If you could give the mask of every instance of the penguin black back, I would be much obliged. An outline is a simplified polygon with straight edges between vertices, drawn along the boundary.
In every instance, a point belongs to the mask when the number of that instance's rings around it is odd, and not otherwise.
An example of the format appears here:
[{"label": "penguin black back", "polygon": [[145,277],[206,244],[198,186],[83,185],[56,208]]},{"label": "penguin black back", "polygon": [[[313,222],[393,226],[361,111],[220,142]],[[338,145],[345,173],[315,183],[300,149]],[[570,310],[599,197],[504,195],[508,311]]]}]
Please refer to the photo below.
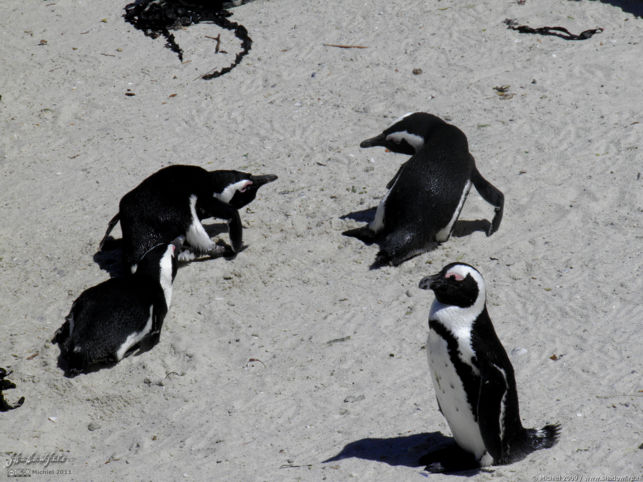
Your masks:
[{"label": "penguin black back", "polygon": [[489,464],[499,465],[511,463],[521,459],[534,450],[551,447],[557,442],[560,426],[548,425],[539,430],[522,428],[514,371],[507,353],[498,338],[486,308],[486,289],[484,280],[476,269],[464,263],[453,263],[444,267],[438,274],[421,279],[419,288],[433,290],[436,297],[429,316],[429,338],[427,343],[429,362],[438,404],[450,427],[460,451],[469,454],[464,458],[456,453],[427,454],[422,460],[431,471],[447,471],[462,470]]},{"label": "penguin black back", "polygon": [[59,344],[61,351],[58,365],[69,375],[90,370],[104,364],[112,364],[121,360],[125,355],[144,341],[148,341],[152,345],[158,342],[163,322],[171,302],[173,281],[177,271],[177,264],[174,244],[163,244],[153,248],[143,256],[136,273],[120,278],[112,278],[83,292],[74,302],[65,322],[55,335],[52,342]]}]

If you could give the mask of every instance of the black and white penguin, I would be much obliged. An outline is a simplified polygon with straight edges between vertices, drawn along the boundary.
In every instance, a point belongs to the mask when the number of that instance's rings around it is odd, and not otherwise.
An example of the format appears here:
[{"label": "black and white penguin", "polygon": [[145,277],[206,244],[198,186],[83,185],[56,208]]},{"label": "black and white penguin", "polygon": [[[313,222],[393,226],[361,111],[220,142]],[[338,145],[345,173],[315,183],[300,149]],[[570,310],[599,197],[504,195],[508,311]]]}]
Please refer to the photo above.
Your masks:
[{"label": "black and white penguin", "polygon": [[119,362],[124,356],[144,342],[152,346],[159,341],[162,324],[171,303],[173,281],[177,271],[177,263],[175,252],[183,240],[179,238],[174,244],[161,244],[150,249],[140,260],[136,273],[119,278],[112,278],[83,292],[74,302],[64,323],[51,341],[60,345],[61,351],[59,365],[69,374],[75,374],[91,369],[95,366]]},{"label": "black and white penguin", "polygon": [[389,190],[379,204],[374,219],[366,226],[344,232],[344,235],[356,237],[367,243],[377,242],[381,249],[375,264],[389,264],[398,265],[405,260],[428,250],[434,243],[448,241],[470,189],[473,184],[484,199],[495,207],[495,215],[487,231],[488,237],[497,230],[502,219],[504,200],[503,194],[481,176],[469,151],[466,137],[460,129],[431,114],[423,113],[411,113],[396,121],[393,125],[377,136],[363,141],[361,147],[383,146],[395,152],[413,155],[399,169],[387,186]]},{"label": "black and white penguin", "polygon": [[453,263],[444,267],[440,273],[423,278],[419,284],[420,289],[432,289],[436,296],[430,310],[427,349],[430,369],[439,409],[446,419],[457,445],[425,455],[421,460],[428,470],[442,472],[460,471],[482,466],[508,464],[521,459],[534,450],[552,447],[557,442],[560,425],[547,425],[540,429],[525,429],[521,424],[514,371],[506,352],[496,334],[486,307],[486,291],[484,279],[474,267],[463,263]]},{"label": "black and white penguin", "polygon": [[199,255],[219,256],[225,252],[225,247],[217,245],[210,237],[201,223],[202,219],[213,217],[228,221],[232,252],[236,254],[242,247],[242,228],[238,210],[254,200],[258,189],[263,185],[277,179],[276,175],[264,175],[254,176],[248,173],[231,170],[208,171],[198,166],[182,165],[173,165],[155,172],[122,198],[119,205],[119,212],[109,223],[104,237],[100,244],[101,249],[114,226],[120,221],[123,235],[123,252],[126,265],[134,272],[138,261],[146,251],[160,243],[167,243],[183,235],[189,248],[178,255],[179,261],[188,261]]}]

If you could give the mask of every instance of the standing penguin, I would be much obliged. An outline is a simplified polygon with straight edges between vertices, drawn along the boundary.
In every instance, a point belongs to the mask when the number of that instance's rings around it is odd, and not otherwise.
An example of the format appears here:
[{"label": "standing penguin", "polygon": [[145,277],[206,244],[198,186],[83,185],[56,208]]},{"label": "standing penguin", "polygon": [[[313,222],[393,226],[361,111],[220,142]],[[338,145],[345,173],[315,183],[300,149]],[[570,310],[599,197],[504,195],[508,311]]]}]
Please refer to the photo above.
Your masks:
[{"label": "standing penguin", "polygon": [[171,303],[173,281],[177,271],[177,261],[175,255],[175,244],[180,246],[180,239],[173,244],[161,244],[150,249],[141,259],[136,273],[120,278],[113,278],[86,290],[75,300],[63,325],[57,331],[52,342],[59,344],[61,350],[59,364],[68,374],[74,374],[88,370],[97,365],[119,362],[125,355],[144,341],[152,346],[159,341],[162,324]]},{"label": "standing penguin", "polygon": [[425,455],[420,461],[431,471],[440,472],[461,471],[481,466],[508,464],[523,458],[534,450],[551,447],[557,442],[560,425],[547,425],[540,429],[523,429],[519,414],[518,398],[513,368],[506,352],[496,334],[486,308],[486,287],[481,274],[472,266],[462,263],[453,263],[444,267],[439,274],[423,278],[419,284],[420,289],[433,289],[436,298],[430,309],[427,348],[430,369],[439,409],[446,419],[457,445]]},{"label": "standing penguin", "polygon": [[100,244],[101,249],[114,226],[120,221],[123,235],[123,249],[125,264],[134,272],[138,261],[147,250],[160,243],[167,243],[183,235],[190,249],[178,255],[181,261],[191,260],[197,255],[222,255],[226,249],[212,241],[201,223],[202,219],[214,217],[226,220],[229,225],[232,252],[237,253],[242,247],[242,228],[238,210],[254,200],[259,187],[278,178],[274,175],[253,176],[247,173],[230,170],[207,171],[201,167],[186,165],[173,165],[155,172],[122,198],[119,205],[119,212],[109,223],[104,237]]},{"label": "standing penguin", "polygon": [[425,113],[411,113],[401,118],[382,133],[361,143],[361,147],[383,146],[392,151],[412,155],[399,169],[387,186],[389,190],[378,206],[374,219],[369,225],[344,232],[344,235],[356,237],[367,243],[377,242],[381,248],[375,264],[389,264],[398,265],[407,259],[426,251],[435,243],[448,240],[470,189],[472,183],[484,199],[495,207],[495,215],[487,231],[488,237],[497,230],[502,219],[504,200],[503,194],[481,176],[469,151],[466,137],[461,130],[433,115]]}]

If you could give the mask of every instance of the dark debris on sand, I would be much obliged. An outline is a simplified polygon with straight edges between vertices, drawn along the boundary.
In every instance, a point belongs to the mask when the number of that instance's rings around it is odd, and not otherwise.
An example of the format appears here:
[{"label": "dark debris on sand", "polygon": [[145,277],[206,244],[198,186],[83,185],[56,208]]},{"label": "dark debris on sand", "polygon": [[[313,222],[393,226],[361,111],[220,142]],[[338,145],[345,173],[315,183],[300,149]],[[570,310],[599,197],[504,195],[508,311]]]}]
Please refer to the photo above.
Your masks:
[{"label": "dark debris on sand", "polygon": [[170,31],[202,22],[211,22],[222,28],[233,31],[242,44],[242,49],[236,56],[232,64],[219,70],[215,70],[203,75],[203,79],[207,80],[218,77],[230,71],[238,65],[251,48],[252,42],[245,27],[230,20],[231,13],[224,8],[224,0],[138,0],[125,6],[124,19],[153,39],[162,36],[166,39],[166,47],[177,53],[179,60],[183,61],[183,51],[176,42],[175,37]]}]

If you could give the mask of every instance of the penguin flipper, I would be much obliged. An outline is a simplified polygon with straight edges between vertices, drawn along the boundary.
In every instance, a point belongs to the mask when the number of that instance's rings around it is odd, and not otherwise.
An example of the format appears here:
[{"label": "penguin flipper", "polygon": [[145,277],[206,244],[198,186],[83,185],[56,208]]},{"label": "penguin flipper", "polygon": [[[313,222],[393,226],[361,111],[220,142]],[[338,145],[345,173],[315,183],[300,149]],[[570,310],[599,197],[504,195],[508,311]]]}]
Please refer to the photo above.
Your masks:
[{"label": "penguin flipper", "polygon": [[226,220],[228,223],[231,245],[233,252],[237,253],[242,250],[243,246],[242,239],[242,225],[238,210],[233,207],[214,197],[203,199],[200,197],[197,204],[200,219],[209,217],[213,217]]},{"label": "penguin flipper", "polygon": [[402,172],[408,161],[404,163],[403,163],[398,170],[394,176],[388,183],[385,187],[390,190],[393,186],[399,177]]},{"label": "penguin flipper", "polygon": [[377,234],[373,231],[367,225],[359,228],[352,229],[342,232],[342,235],[356,238],[368,245],[372,244],[375,241]]},{"label": "penguin flipper", "polygon": [[498,230],[503,216],[504,204],[504,197],[503,193],[490,183],[480,174],[478,170],[474,167],[471,180],[479,194],[489,203],[493,205],[495,209],[494,217],[490,226],[487,232],[487,236],[489,236]]},{"label": "penguin flipper", "polygon": [[508,389],[505,374],[498,366],[492,363],[490,366],[482,367],[481,372],[481,378],[480,391],[478,399],[478,423],[481,435],[487,451],[493,458],[493,465],[508,463],[507,454],[503,448],[503,442],[501,436],[501,426],[505,423],[500,417],[507,412],[502,406],[505,395]]},{"label": "penguin flipper", "polygon": [[120,218],[120,212],[119,212],[109,221],[108,226],[106,232],[99,245],[99,251],[102,251],[105,244],[107,240],[109,235],[117,223],[119,222]]}]

